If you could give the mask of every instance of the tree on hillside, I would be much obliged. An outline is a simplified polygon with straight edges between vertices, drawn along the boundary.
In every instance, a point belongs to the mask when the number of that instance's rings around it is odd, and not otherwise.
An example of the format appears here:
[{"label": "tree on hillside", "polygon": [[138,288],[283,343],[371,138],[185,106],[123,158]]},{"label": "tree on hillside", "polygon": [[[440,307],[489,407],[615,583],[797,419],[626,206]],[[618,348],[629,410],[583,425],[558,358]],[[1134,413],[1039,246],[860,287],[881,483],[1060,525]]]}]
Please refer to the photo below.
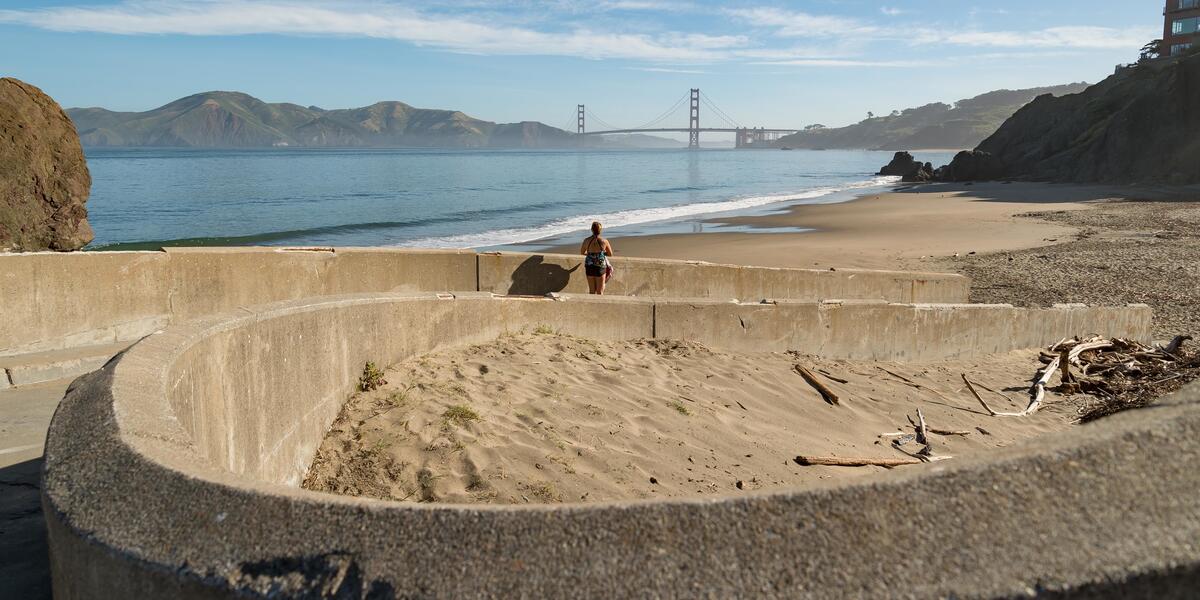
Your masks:
[{"label": "tree on hillside", "polygon": [[804,127],[804,130],[808,131],[815,130],[824,129],[827,127],[822,124],[811,124]]},{"label": "tree on hillside", "polygon": [[1163,40],[1159,39],[1155,39],[1148,43],[1140,50],[1139,55],[1138,63],[1144,63],[1159,57],[1163,55]]}]

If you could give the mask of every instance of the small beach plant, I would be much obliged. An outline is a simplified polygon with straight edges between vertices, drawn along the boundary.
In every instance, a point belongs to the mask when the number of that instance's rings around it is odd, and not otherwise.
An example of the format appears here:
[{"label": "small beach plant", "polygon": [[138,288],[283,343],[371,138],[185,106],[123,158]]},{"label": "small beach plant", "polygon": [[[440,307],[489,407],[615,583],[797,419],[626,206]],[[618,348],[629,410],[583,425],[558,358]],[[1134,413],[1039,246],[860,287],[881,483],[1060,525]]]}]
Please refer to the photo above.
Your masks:
[{"label": "small beach plant", "polygon": [[465,425],[470,422],[482,419],[477,412],[469,406],[461,404],[450,406],[442,415],[446,422],[460,427]]},{"label": "small beach plant", "polygon": [[362,374],[359,379],[358,388],[359,392],[365,392],[374,390],[388,382],[384,378],[384,373],[372,362],[368,361],[365,366]]}]

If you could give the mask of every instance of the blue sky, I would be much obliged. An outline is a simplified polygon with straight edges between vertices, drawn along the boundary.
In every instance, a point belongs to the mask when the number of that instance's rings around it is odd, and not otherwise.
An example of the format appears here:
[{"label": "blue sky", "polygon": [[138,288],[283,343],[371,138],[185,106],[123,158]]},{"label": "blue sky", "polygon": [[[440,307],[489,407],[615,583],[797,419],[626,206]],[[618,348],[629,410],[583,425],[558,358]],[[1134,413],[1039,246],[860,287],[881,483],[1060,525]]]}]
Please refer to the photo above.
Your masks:
[{"label": "blue sky", "polygon": [[65,106],[101,106],[117,110],[146,110],[195,92],[217,89],[243,91],[263,99],[337,108],[360,106],[387,99],[433,108],[451,108],[494,121],[537,120],[573,128],[575,104],[585,102],[592,113],[618,126],[633,126],[653,119],[696,86],[740,124],[790,128],[816,122],[840,126],[866,116],[936,101],[951,101],[991,90],[1098,80],[1111,73],[1115,64],[1134,60],[1143,43],[1161,36],[1162,4],[1159,0],[889,0],[730,1],[668,0],[554,1],[472,0],[450,3],[433,2],[274,0],[0,0],[0,75],[18,77],[43,88]]}]

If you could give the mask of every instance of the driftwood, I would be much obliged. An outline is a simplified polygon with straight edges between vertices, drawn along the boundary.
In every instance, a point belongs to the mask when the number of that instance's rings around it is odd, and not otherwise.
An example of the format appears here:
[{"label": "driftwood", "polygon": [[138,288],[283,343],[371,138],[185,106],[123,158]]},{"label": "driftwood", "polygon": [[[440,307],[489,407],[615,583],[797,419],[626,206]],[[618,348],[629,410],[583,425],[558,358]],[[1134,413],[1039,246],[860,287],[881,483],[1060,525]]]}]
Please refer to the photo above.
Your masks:
[{"label": "driftwood", "polygon": [[[1060,359],[1055,359],[1041,372],[1039,377],[1035,380],[1030,392],[1032,397],[1031,401],[1025,410],[1018,416],[1026,416],[1034,414],[1040,407],[1044,399],[1045,395],[1046,386],[1050,379],[1058,369],[1060,365]],[[1075,354],[1073,349],[1071,354]]]},{"label": "driftwood", "polygon": [[1188,335],[1178,335],[1162,350],[1171,355],[1176,354],[1183,345],[1185,341],[1192,340],[1192,336]]},{"label": "driftwood", "polygon": [[856,467],[863,466],[879,466],[889,468],[900,466],[918,464],[925,462],[917,458],[852,458],[809,456],[796,456],[794,460],[797,464],[804,466],[816,466],[820,465]]},{"label": "driftwood", "polygon": [[[1024,411],[1019,413],[1009,412],[1000,412],[993,409],[987,404],[976,390],[972,382],[968,379],[965,374],[960,374],[968,388],[977,400],[990,416],[998,416],[1009,417],[1026,416],[1030,413],[1028,408]],[[985,388],[994,393],[1000,394],[998,392]]]},{"label": "driftwood", "polygon": [[1066,349],[1060,350],[1059,363],[1062,367],[1061,378],[1061,385],[1066,385],[1076,382],[1070,370],[1070,351]]},{"label": "driftwood", "polygon": [[971,431],[965,430],[947,430],[932,428],[927,428],[928,432],[936,435],[947,436],[966,436],[971,434]]},{"label": "driftwood", "polygon": [[952,402],[954,401],[935,389],[916,382],[904,376],[882,367],[877,367],[877,368],[901,381],[907,385],[916,389],[929,391],[948,402]]},{"label": "driftwood", "polygon": [[819,372],[824,375],[829,379],[838,383],[843,384],[848,384],[849,382],[848,380],[832,375],[830,372],[824,369],[819,369]]},{"label": "driftwood", "polygon": [[810,371],[801,365],[797,364],[793,366],[797,373],[801,375],[804,380],[821,394],[825,401],[832,405],[839,405],[839,399],[837,395],[825,385]]},{"label": "driftwood", "polygon": [[929,442],[926,421],[920,408],[917,408],[918,423],[916,432],[917,440],[920,443],[928,446]]}]

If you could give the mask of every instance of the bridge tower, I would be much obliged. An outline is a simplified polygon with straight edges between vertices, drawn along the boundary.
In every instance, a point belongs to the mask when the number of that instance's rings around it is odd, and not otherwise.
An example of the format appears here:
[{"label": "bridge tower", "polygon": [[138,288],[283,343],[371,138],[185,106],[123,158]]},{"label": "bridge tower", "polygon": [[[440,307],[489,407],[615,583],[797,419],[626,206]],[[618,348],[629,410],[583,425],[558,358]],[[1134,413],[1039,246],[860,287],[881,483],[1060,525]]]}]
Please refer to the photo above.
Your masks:
[{"label": "bridge tower", "polygon": [[585,104],[577,104],[577,137],[579,146],[583,147],[586,146],[586,138],[584,135],[586,131],[585,122]]},{"label": "bridge tower", "polygon": [[691,94],[689,130],[689,149],[699,149],[700,117],[699,119],[700,105],[700,89],[695,88],[690,90]]}]

